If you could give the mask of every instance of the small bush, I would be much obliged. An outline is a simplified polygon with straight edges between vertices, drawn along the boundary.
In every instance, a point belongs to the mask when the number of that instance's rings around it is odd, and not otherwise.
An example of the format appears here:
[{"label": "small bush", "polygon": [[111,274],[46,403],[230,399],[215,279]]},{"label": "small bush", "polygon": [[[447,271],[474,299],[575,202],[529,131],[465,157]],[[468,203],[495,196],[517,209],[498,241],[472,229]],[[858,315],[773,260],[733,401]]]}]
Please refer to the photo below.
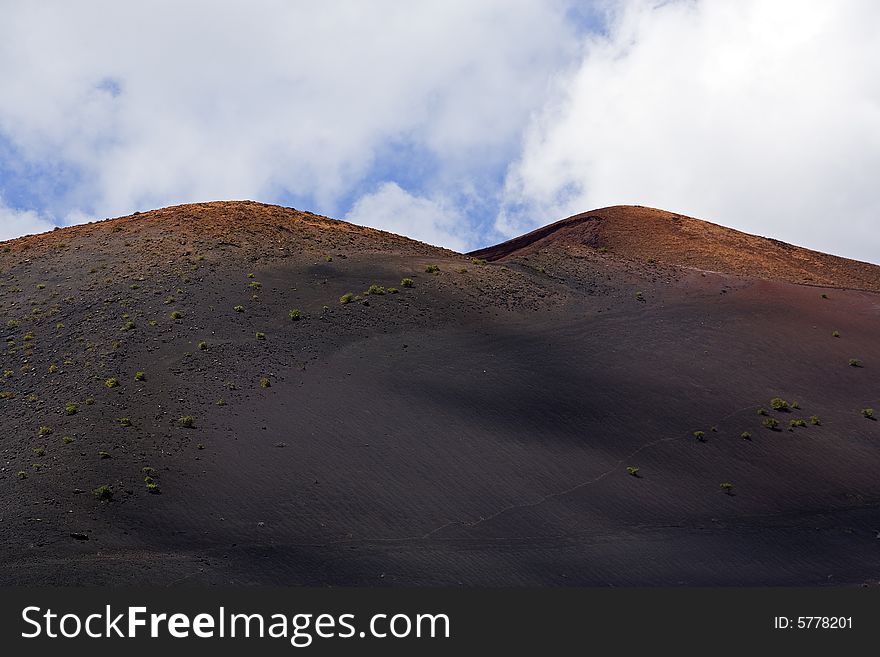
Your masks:
[{"label": "small bush", "polygon": [[67,416],[75,415],[78,411],[78,405],[72,402],[65,405],[65,412]]},{"label": "small bush", "polygon": [[339,303],[344,305],[349,303],[353,300],[354,296],[352,292],[348,292],[339,297]]},{"label": "small bush", "polygon": [[300,320],[302,315],[300,309],[290,309],[288,314],[289,320],[296,321]]},{"label": "small bush", "polygon": [[25,479],[28,477],[28,473],[25,471],[18,471],[16,476],[20,479]]},{"label": "small bush", "polygon": [[789,410],[789,406],[788,402],[781,398],[777,397],[770,400],[771,408],[778,411],[785,411]]},{"label": "small bush", "polygon": [[399,292],[397,288],[393,287],[388,287],[387,289],[387,293],[390,294],[396,294]]},{"label": "small bush", "polygon": [[799,418],[791,419],[789,425],[792,428],[803,427],[807,426],[806,421]]},{"label": "small bush", "polygon": [[840,332],[836,330],[832,332],[832,337],[837,338],[839,338],[841,334],[840,333]]},{"label": "small bush", "polygon": [[256,281],[252,281],[249,285],[249,287],[255,290],[259,290],[262,288],[262,284],[260,282]]},{"label": "small bush", "polygon": [[127,417],[122,417],[117,419],[120,426],[125,427],[131,427],[132,425],[132,421]]},{"label": "small bush", "polygon": [[705,432],[701,431],[695,431],[694,430],[693,435],[698,441],[704,441],[705,439]]},{"label": "small bush", "polygon": [[42,437],[49,435],[53,433],[53,429],[51,427],[45,426],[40,426],[38,430],[38,435]]},{"label": "small bush", "polygon": [[123,325],[122,330],[125,331],[133,330],[136,326],[135,322],[132,321],[128,321]]},{"label": "small bush", "polygon": [[113,491],[110,485],[104,484],[94,489],[93,493],[95,497],[99,500],[104,501],[108,501],[112,500],[113,496]]},{"label": "small bush", "polygon": [[15,398],[15,393],[11,391],[3,391],[1,392],[0,393],[0,400],[7,400]]},{"label": "small bush", "polygon": [[243,305],[237,305],[232,309],[237,313],[243,313],[244,311],[245,310]]},{"label": "small bush", "polygon": [[640,469],[641,468],[632,466],[627,466],[626,470],[631,476],[638,477],[638,474]]},{"label": "small bush", "polygon": [[153,482],[146,483],[146,489],[149,493],[154,494],[158,494],[161,492],[158,484]]},{"label": "small bush", "polygon": [[374,295],[384,295],[386,291],[384,287],[376,284],[372,284],[367,290],[367,294]]},{"label": "small bush", "polygon": [[848,361],[849,366],[858,368],[862,367],[862,363],[859,359],[853,358]]},{"label": "small bush", "polygon": [[170,317],[175,320],[180,320],[183,316],[183,314],[179,311],[173,311],[170,313]]},{"label": "small bush", "polygon": [[36,456],[41,457],[46,455],[46,449],[43,447],[35,447],[32,451]]},{"label": "small bush", "polygon": [[750,440],[752,436],[751,432],[746,431],[741,433],[740,437],[744,440]]},{"label": "small bush", "polygon": [[261,378],[259,383],[261,388],[267,388],[271,387],[271,383],[270,379],[269,379],[265,377]]},{"label": "small bush", "polygon": [[792,401],[791,404],[791,408],[794,409],[800,409],[800,405],[799,402],[795,401]]},{"label": "small bush", "polygon": [[731,494],[732,492],[733,486],[730,482],[725,482],[720,484],[720,488],[723,492],[727,494]]},{"label": "small bush", "polygon": [[144,371],[139,371],[135,373],[134,380],[137,381],[142,382],[140,381],[145,381],[146,376]]},{"label": "small bush", "polygon": [[149,466],[146,466],[142,468],[142,473],[148,476],[155,475],[156,471],[153,467]]},{"label": "small bush", "polygon": [[439,273],[440,269],[438,265],[434,264],[428,264],[425,269],[426,273]]},{"label": "small bush", "polygon": [[178,419],[178,423],[181,427],[186,428],[194,428],[194,420],[193,416],[183,416]]},{"label": "small bush", "polygon": [[414,282],[412,278],[403,278],[400,283],[402,287],[408,288],[412,288],[414,286]]},{"label": "small bush", "polygon": [[473,265],[483,266],[487,264],[486,260],[474,257],[471,261]]},{"label": "small bush", "polygon": [[98,455],[100,459],[110,459],[112,455],[108,452],[104,451],[100,451],[99,450]]},{"label": "small bush", "polygon": [[760,408],[757,410],[757,414],[763,416],[767,416],[768,414],[767,410],[763,408]]},{"label": "small bush", "polygon": [[866,408],[861,410],[862,416],[868,419],[874,419],[875,414],[874,413],[874,409],[872,408]]},{"label": "small bush", "polygon": [[106,387],[111,388],[118,387],[119,383],[118,379],[112,377],[107,379],[106,378],[105,385]]},{"label": "small bush", "polygon": [[76,440],[70,436],[64,436],[61,441],[65,444],[72,444]]},{"label": "small bush", "polygon": [[255,336],[257,340],[265,340],[267,335],[263,332],[258,332],[260,331],[256,332]]},{"label": "small bush", "polygon": [[197,346],[200,351],[206,351],[208,348],[208,343],[204,341],[200,341]]},{"label": "small bush", "polygon": [[812,415],[809,420],[811,425],[812,425],[816,426],[821,425],[821,421],[819,417],[820,416]]},{"label": "small bush", "polygon": [[778,420],[774,418],[768,418],[763,421],[763,426],[769,429],[774,430],[778,428],[779,424]]}]

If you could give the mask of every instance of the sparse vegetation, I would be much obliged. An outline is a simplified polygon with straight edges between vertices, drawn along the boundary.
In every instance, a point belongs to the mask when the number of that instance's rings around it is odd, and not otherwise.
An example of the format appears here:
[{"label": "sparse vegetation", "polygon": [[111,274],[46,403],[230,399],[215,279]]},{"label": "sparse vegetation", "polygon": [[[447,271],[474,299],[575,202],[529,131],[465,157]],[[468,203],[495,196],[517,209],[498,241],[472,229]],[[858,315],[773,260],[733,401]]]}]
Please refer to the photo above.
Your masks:
[{"label": "sparse vegetation", "polygon": [[25,471],[18,471],[16,476],[20,479],[25,479],[28,477],[28,473]]},{"label": "sparse vegetation", "polygon": [[769,429],[774,430],[778,429],[779,423],[775,418],[768,418],[763,421],[763,426]]},{"label": "sparse vegetation", "polygon": [[183,416],[178,419],[178,423],[181,427],[186,428],[194,428],[194,420],[193,416]]},{"label": "sparse vegetation", "polygon": [[261,377],[259,384],[261,388],[267,388],[271,387],[271,382],[269,378],[263,377],[262,379]]},{"label": "sparse vegetation", "polygon": [[74,438],[70,436],[64,436],[61,441],[65,444],[71,444],[75,442]]},{"label": "sparse vegetation", "polygon": [[724,482],[720,484],[720,489],[726,494],[730,495],[732,492],[733,487],[732,483],[728,482]]},{"label": "sparse vegetation", "polygon": [[126,417],[122,417],[117,419],[120,426],[125,427],[130,427],[132,426],[132,422],[130,418]]},{"label": "sparse vegetation", "polygon": [[256,332],[255,336],[257,340],[265,340],[267,335],[263,332],[257,331],[259,332]]},{"label": "sparse vegetation", "polygon": [[158,484],[154,482],[150,482],[146,484],[146,489],[149,493],[154,494],[158,494],[161,492]]},{"label": "sparse vegetation", "polygon": [[805,420],[799,418],[795,418],[790,420],[789,424],[790,428],[804,427],[808,426]]},{"label": "sparse vegetation", "polygon": [[794,409],[800,409],[800,405],[799,402],[796,401],[792,401],[791,404],[791,408]]},{"label": "sparse vegetation", "polygon": [[770,400],[771,408],[778,411],[789,411],[789,406],[788,402],[781,398],[777,397]]},{"label": "sparse vegetation", "polygon": [[384,295],[386,291],[384,287],[376,284],[372,284],[368,289],[366,293],[372,295]]},{"label": "sparse vegetation", "polygon": [[70,402],[65,405],[65,411],[66,415],[70,416],[75,415],[78,411],[78,405],[74,403]]},{"label": "sparse vegetation", "polygon": [[152,467],[150,466],[146,466],[142,468],[142,473],[147,476],[151,476],[156,474],[156,470]]},{"label": "sparse vegetation", "polygon": [[814,415],[812,416],[811,416],[809,420],[811,425],[812,425],[816,426],[821,425],[821,421],[819,417],[820,416]]},{"label": "sparse vegetation", "polygon": [[208,350],[208,343],[204,341],[200,341],[197,346],[200,351],[204,351]]},{"label": "sparse vegetation", "polygon": [[349,303],[353,300],[354,296],[352,292],[348,292],[339,297],[339,303],[344,305]]},{"label": "sparse vegetation", "polygon": [[116,387],[120,384],[119,383],[118,379],[112,377],[105,380],[105,386],[108,388],[112,388]]},{"label": "sparse vegetation", "polygon": [[835,330],[832,333],[832,337],[837,338],[839,338],[841,335],[839,331]]},{"label": "sparse vegetation", "polygon": [[397,288],[393,287],[388,287],[387,290],[386,290],[388,294],[396,294],[399,292]]},{"label": "sparse vegetation", "polygon": [[745,440],[749,440],[752,438],[752,434],[747,431],[745,431],[740,434],[741,439]]},{"label": "sparse vegetation", "polygon": [[439,273],[440,269],[438,265],[434,264],[428,264],[425,269],[426,273]]},{"label": "sparse vegetation", "polygon": [[639,467],[629,466],[626,469],[626,470],[628,474],[634,477],[639,477],[638,472],[639,474],[640,468]]},{"label": "sparse vegetation", "polygon": [[40,426],[38,430],[38,435],[41,437],[47,436],[53,433],[53,429],[51,427],[45,426]]},{"label": "sparse vegetation", "polygon": [[862,367],[862,361],[856,358],[850,358],[848,362],[849,366],[858,368]]},{"label": "sparse vegetation", "polygon": [[138,371],[135,373],[134,380],[138,382],[145,381],[146,377],[146,375],[144,371]]},{"label": "sparse vegetation", "polygon": [[697,430],[699,431],[693,431],[693,435],[697,440],[702,442],[705,441],[705,432]]},{"label": "sparse vegetation", "polygon": [[412,278],[407,277],[402,279],[400,285],[403,287],[407,288],[411,288],[414,286],[414,282]]},{"label": "sparse vegetation", "polygon": [[868,419],[875,419],[875,413],[873,408],[866,408],[861,410],[862,416]]},{"label": "sparse vegetation", "polygon": [[112,455],[108,452],[104,451],[100,451],[99,450],[98,455],[100,459],[110,459]]},{"label": "sparse vegetation", "polygon": [[111,501],[113,497],[113,491],[110,485],[104,484],[94,489],[93,493],[96,498],[101,501]]},{"label": "sparse vegetation", "polygon": [[301,319],[301,311],[298,309],[291,309],[288,313],[289,319],[293,321],[297,321]]},{"label": "sparse vegetation", "polygon": [[243,305],[237,305],[232,309],[237,313],[243,313],[244,311],[245,310]]},{"label": "sparse vegetation", "polygon": [[483,266],[487,264],[486,260],[475,257],[471,259],[472,264],[480,266]]},{"label": "sparse vegetation", "polygon": [[175,310],[170,313],[170,317],[175,320],[180,320],[183,316],[183,314],[179,311]]},{"label": "sparse vegetation", "polygon": [[36,456],[40,457],[45,456],[47,452],[45,448],[43,447],[35,447],[32,451]]}]

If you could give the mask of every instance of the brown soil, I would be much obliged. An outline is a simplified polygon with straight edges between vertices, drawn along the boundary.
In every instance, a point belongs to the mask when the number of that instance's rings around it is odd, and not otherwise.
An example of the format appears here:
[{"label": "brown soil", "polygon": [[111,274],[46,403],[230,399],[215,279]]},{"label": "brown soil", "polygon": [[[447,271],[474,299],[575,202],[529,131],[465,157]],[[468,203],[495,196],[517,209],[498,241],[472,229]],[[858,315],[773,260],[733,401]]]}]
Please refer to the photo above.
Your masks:
[{"label": "brown soil", "polygon": [[[0,311],[6,336],[0,362],[0,447],[0,539],[4,584],[110,584],[243,583],[380,586],[539,585],[782,585],[878,583],[880,423],[863,417],[862,408],[880,408],[880,295],[846,288],[876,289],[876,269],[681,218],[682,235],[653,236],[654,251],[620,220],[570,222],[562,229],[488,253],[489,264],[393,235],[287,209],[242,201],[180,206],[0,244]],[[770,413],[782,430],[768,430],[756,410],[778,395],[801,408]],[[143,467],[154,468],[160,494],[148,492]],[[98,501],[91,491],[110,484],[113,501]],[[733,254],[738,239],[745,245],[746,271]],[[784,266],[785,248],[798,253],[797,265]],[[371,284],[385,286],[386,294],[364,294]],[[824,287],[795,285],[798,275]],[[347,291],[361,298],[340,304]],[[796,417],[808,424],[787,430]]]}]

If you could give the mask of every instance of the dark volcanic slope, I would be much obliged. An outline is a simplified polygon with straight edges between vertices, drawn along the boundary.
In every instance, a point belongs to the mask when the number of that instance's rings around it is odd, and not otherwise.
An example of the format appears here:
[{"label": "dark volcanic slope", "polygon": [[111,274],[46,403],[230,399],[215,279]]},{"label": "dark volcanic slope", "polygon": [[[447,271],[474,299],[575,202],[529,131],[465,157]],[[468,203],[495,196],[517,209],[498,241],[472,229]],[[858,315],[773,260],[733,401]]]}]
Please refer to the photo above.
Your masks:
[{"label": "dark volcanic slope", "polygon": [[621,256],[643,261],[650,260],[705,270],[795,283],[880,291],[880,279],[877,266],[813,251],[779,241],[759,237],[682,215],[640,206],[613,206],[575,215],[495,246],[476,251],[472,255],[492,261],[533,254],[548,247],[576,250],[602,248]]},{"label": "dark volcanic slope", "polygon": [[[862,409],[880,408],[880,295],[834,287],[878,288],[877,267],[859,266],[861,284],[810,270],[820,288],[679,267],[666,250],[652,263],[612,241],[608,252],[546,238],[490,264],[403,238],[283,208],[251,203],[215,203],[181,206],[0,244],[0,310],[6,333],[0,380],[0,543],[3,547],[2,583],[259,583],[329,585],[511,585],[845,584],[878,582],[880,424],[863,416]],[[757,410],[778,395],[800,406],[788,412],[768,411],[781,430],[766,429]],[[752,265],[780,280],[780,260],[750,254]],[[711,231],[685,251],[713,254]],[[105,483],[113,489],[113,501],[98,501],[92,491]],[[146,490],[144,467],[162,491]],[[386,287],[386,294],[364,294],[372,284]]]}]

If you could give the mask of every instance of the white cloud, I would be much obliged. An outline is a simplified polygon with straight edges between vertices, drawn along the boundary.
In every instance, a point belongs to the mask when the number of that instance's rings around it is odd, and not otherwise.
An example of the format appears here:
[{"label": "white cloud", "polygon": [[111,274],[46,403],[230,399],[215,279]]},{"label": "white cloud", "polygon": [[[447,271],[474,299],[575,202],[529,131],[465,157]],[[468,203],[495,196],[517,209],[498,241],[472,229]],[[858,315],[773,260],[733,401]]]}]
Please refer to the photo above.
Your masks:
[{"label": "white cloud", "polygon": [[76,209],[106,217],[178,202],[231,198],[277,199],[289,195],[316,199],[319,211],[332,212],[370,177],[378,154],[391,143],[404,143],[436,160],[444,185],[454,186],[485,167],[503,168],[516,149],[530,113],[539,105],[549,78],[575,42],[561,2],[488,0],[405,3],[392,0],[295,3],[276,0],[225,2],[149,2],[3,2],[0,8],[0,131],[27,166],[77,171],[75,183],[45,203],[53,214],[65,217]]},{"label": "white cloud", "polygon": [[384,182],[374,193],[362,196],[356,203],[346,217],[347,221],[360,225],[378,228],[405,235],[414,239],[436,245],[442,245],[455,250],[465,251],[473,240],[462,213],[446,199],[429,199],[411,195],[394,182]]},{"label": "white cloud", "polygon": [[735,2],[624,2],[612,8],[609,36],[586,39],[580,66],[557,81],[557,88],[525,134],[522,156],[508,171],[503,208],[495,227],[508,236],[573,213],[612,204],[628,203],[650,205],[701,217],[726,225],[849,256],[880,262],[880,233],[876,229],[880,206],[876,174],[880,167],[880,41],[875,30],[880,23],[880,4],[870,1],[846,0],[840,2],[743,0]]},{"label": "white cloud", "polygon": [[55,225],[51,220],[31,210],[17,210],[6,205],[0,196],[0,242],[24,235],[46,232],[54,229]]}]

